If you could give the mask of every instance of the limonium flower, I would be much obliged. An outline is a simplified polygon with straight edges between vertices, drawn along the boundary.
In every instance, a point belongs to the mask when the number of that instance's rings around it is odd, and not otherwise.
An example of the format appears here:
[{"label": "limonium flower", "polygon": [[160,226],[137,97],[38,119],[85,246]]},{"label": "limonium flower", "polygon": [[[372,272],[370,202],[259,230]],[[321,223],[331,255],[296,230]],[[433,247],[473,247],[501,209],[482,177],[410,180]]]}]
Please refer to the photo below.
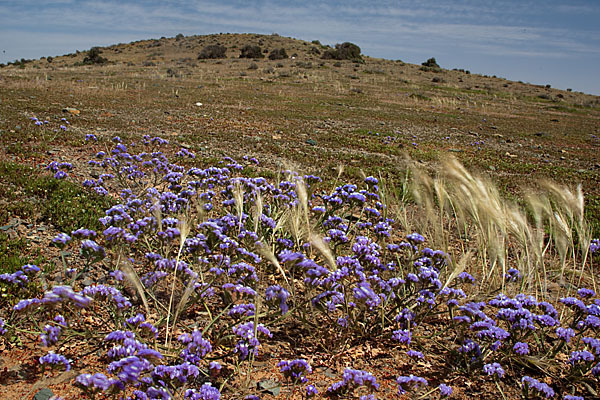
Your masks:
[{"label": "limonium flower", "polygon": [[184,398],[191,400],[219,400],[221,395],[218,389],[214,387],[209,382],[204,384],[198,389],[188,389],[185,391]]},{"label": "limonium flower", "polygon": [[438,387],[440,394],[442,397],[446,397],[450,396],[453,392],[453,388],[445,384],[440,384]]},{"label": "limonium flower", "polygon": [[111,386],[115,386],[124,391],[124,385],[117,379],[109,378],[105,375],[101,373],[89,374],[90,373],[85,373],[79,375],[76,379],[76,384],[81,387],[88,391],[96,391],[94,390],[104,391],[108,390]]},{"label": "limonium flower", "polygon": [[424,357],[423,353],[415,350],[408,350],[406,354],[410,357],[412,358],[419,359],[423,359]]},{"label": "limonium flower", "polygon": [[343,380],[335,383],[328,387],[327,392],[331,394],[339,394],[353,390],[354,388],[363,386],[373,390],[378,390],[379,385],[376,381],[376,378],[370,372],[348,368],[343,372]]},{"label": "limonium flower", "polygon": [[525,355],[529,354],[529,347],[527,343],[519,342],[517,342],[513,347],[514,352],[520,355]]},{"label": "limonium flower", "polygon": [[583,350],[579,351],[573,351],[570,356],[569,361],[572,365],[583,362],[585,363],[589,363],[594,362],[595,358],[593,354],[586,350]]},{"label": "limonium flower", "polygon": [[569,343],[570,339],[575,336],[575,332],[573,329],[569,328],[564,328],[560,327],[556,329],[556,333],[559,338],[563,340],[567,343]]},{"label": "limonium flower", "polygon": [[53,240],[52,238],[52,243],[60,248],[64,248],[65,247],[67,243],[71,241],[71,237],[65,233],[59,233]]},{"label": "limonium flower", "polygon": [[427,379],[420,377],[415,376],[411,374],[408,376],[401,376],[396,379],[398,386],[398,394],[400,395],[404,394],[409,390],[417,390],[424,387],[428,385]]},{"label": "limonium flower", "polygon": [[289,361],[283,360],[278,363],[280,370],[284,376],[291,381],[296,382],[306,383],[307,379],[305,375],[312,373],[312,369],[306,360],[299,359]]},{"label": "limonium flower", "polygon": [[289,310],[289,308],[287,304],[287,300],[290,295],[288,291],[282,287],[278,285],[271,285],[266,290],[266,301],[277,301],[282,314],[286,314]]},{"label": "limonium flower", "polygon": [[41,365],[48,364],[50,365],[63,364],[68,372],[71,368],[70,361],[63,356],[55,353],[51,351],[47,354],[46,355],[39,358],[39,361]]},{"label": "limonium flower", "polygon": [[577,292],[578,296],[579,296],[582,298],[586,299],[594,297],[596,294],[594,290],[586,288],[579,288]]},{"label": "limonium flower", "polygon": [[397,330],[393,331],[392,338],[393,339],[405,344],[410,345],[411,341],[412,335],[410,331],[406,329],[402,330]]},{"label": "limonium flower", "polygon": [[503,368],[501,367],[499,363],[494,362],[489,364],[484,365],[483,370],[490,376],[496,375],[500,378],[504,377],[505,372]]},{"label": "limonium flower", "polygon": [[546,397],[546,398],[550,398],[554,397],[555,393],[553,389],[545,383],[541,382],[534,378],[528,376],[524,376],[521,381],[522,383],[523,390],[527,393],[530,389]]},{"label": "limonium flower", "polygon": [[318,391],[316,387],[312,385],[308,385],[306,388],[306,397],[309,398],[315,397],[319,392]]}]

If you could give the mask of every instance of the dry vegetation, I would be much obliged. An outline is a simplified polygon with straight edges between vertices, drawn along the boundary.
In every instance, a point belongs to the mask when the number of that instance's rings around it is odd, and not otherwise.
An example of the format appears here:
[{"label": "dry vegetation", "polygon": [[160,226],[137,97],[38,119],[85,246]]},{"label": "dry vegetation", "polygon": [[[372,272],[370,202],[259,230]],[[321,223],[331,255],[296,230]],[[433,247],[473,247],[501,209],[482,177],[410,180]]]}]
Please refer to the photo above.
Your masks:
[{"label": "dry vegetation", "polygon": [[[139,145],[144,134],[170,140],[170,154],[183,147],[197,156],[182,165],[201,168],[217,165],[226,155],[240,161],[243,156],[257,157],[261,165],[244,165],[243,176],[263,176],[277,183],[288,180],[297,184],[293,190],[300,202],[286,210],[269,208],[270,199],[257,196],[248,202],[248,194],[237,180],[229,195],[232,199],[231,215],[248,217],[246,229],[260,232],[262,210],[270,210],[277,225],[269,241],[280,235],[311,246],[311,257],[333,270],[345,246],[330,248],[322,239],[322,220],[312,214],[305,183],[280,172],[284,169],[322,176],[324,193],[345,182],[361,183],[367,175],[377,178],[386,216],[394,219],[394,234],[378,243],[395,243],[414,231],[425,235],[426,245],[447,255],[444,286],[466,270],[477,278],[478,286],[467,293],[470,299],[488,299],[498,293],[527,293],[552,303],[584,286],[597,290],[597,268],[590,252],[590,239],[600,236],[600,164],[596,153],[600,147],[600,99],[595,96],[457,71],[430,69],[401,62],[367,57],[357,61],[321,59],[328,46],[273,35],[223,34],[138,41],[101,48],[102,63],[91,62],[87,51],[0,68],[0,152],[1,166],[0,256],[10,272],[37,256],[49,279],[56,279],[66,257],[78,258],[44,246],[59,232],[70,232],[84,223],[90,227],[115,198],[96,196],[69,182],[57,183],[40,170],[51,161],[69,161],[75,166],[69,178],[78,183],[89,177],[85,164],[93,152],[111,150],[113,136]],[[302,315],[304,325],[276,319],[273,323],[274,341],[265,344],[265,355],[224,385],[227,398],[250,394],[257,381],[279,377],[276,362],[283,358],[310,358],[321,393],[348,366],[380,370],[381,398],[394,398],[396,387],[384,381],[396,373],[429,373],[433,382],[453,382],[456,398],[519,398],[519,370],[543,372],[554,387],[566,391],[571,381],[579,394],[598,395],[597,380],[572,380],[546,358],[510,361],[511,369],[503,382],[475,376],[465,384],[472,371],[447,366],[453,359],[441,355],[460,338],[449,334],[449,342],[424,342],[444,317],[435,314],[415,331],[423,351],[433,354],[422,363],[388,350],[394,343],[375,327],[372,341],[364,331],[356,338],[346,331],[341,337],[323,315]],[[163,319],[146,312],[161,329],[160,351],[170,351],[176,327],[191,326],[192,316],[205,314],[189,305],[192,287],[174,276],[159,293],[144,289],[133,267],[123,267],[116,249],[109,264],[123,269],[129,282],[127,295],[140,301],[135,305],[149,311],[147,297],[167,310]],[[5,343],[5,367],[12,368],[5,381],[5,396],[32,395],[28,385],[42,382],[61,393],[77,396],[68,383],[76,377],[60,375],[43,382],[33,362],[41,353],[34,337]],[[303,295],[310,292],[275,253],[275,244],[262,250],[261,282],[277,282]],[[189,218],[196,225],[208,217],[202,212],[181,218],[182,240],[166,248],[164,256],[180,260]],[[244,46],[260,46],[263,58],[239,58]],[[361,209],[349,208],[344,216],[350,225],[366,217]],[[523,279],[508,285],[505,276],[512,267],[519,270]],[[215,347],[230,373],[234,365],[224,349]],[[225,58],[208,57],[207,49],[226,48]],[[304,336],[320,325],[329,339]],[[288,58],[270,60],[269,53],[283,49]],[[99,358],[90,353],[80,363],[97,364]],[[210,316],[220,305],[209,302],[203,305]],[[27,359],[27,371],[15,367],[19,357]],[[99,142],[85,144],[85,135],[94,134]],[[357,239],[359,230],[348,229],[350,242]],[[50,121],[37,127],[30,118]],[[16,298],[7,293],[7,305]]]}]

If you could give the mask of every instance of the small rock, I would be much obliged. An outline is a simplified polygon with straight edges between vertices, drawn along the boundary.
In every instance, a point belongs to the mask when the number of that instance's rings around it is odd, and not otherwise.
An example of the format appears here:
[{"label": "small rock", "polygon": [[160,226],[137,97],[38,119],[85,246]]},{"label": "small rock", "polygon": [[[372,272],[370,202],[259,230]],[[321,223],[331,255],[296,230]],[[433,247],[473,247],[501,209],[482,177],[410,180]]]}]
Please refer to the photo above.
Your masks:
[{"label": "small rock", "polygon": [[317,142],[315,140],[311,139],[307,139],[306,142],[306,144],[310,144],[309,145],[313,146],[317,145]]},{"label": "small rock", "polygon": [[276,397],[280,394],[281,389],[281,385],[277,381],[269,379],[264,379],[266,380],[262,380],[257,383],[257,388],[262,391],[266,393],[270,394]]},{"label": "small rock", "polygon": [[47,388],[43,388],[34,395],[33,400],[48,400],[54,396],[54,394],[51,390]]},{"label": "small rock", "polygon": [[87,277],[83,279],[82,284],[85,286],[89,286],[93,284],[94,283],[92,279],[88,277]]},{"label": "small rock", "polygon": [[195,105],[199,107],[203,105],[204,104],[200,102],[196,102]]},{"label": "small rock", "polygon": [[566,157],[562,156],[561,155],[560,160],[564,160],[562,161],[566,160]]},{"label": "small rock", "polygon": [[18,131],[19,131],[23,128],[19,125],[17,125],[16,127],[15,125],[15,130]]},{"label": "small rock", "polygon": [[324,375],[329,378],[336,378],[337,376],[334,371],[329,368],[326,368],[324,372]]},{"label": "small rock", "polygon": [[69,107],[65,107],[62,111],[62,112],[69,113],[73,115],[79,115],[81,111],[75,108]]}]

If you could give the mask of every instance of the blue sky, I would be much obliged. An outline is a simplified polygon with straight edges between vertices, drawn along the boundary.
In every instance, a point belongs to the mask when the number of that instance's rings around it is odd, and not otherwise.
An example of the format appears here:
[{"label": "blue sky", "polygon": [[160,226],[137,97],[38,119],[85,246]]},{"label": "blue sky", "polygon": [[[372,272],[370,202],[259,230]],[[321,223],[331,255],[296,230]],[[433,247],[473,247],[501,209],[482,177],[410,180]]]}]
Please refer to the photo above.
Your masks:
[{"label": "blue sky", "polygon": [[357,0],[315,1],[259,1],[221,0],[197,1],[163,0],[159,1],[111,0],[84,1],[74,0],[37,1],[31,0],[0,0],[0,62],[62,54],[88,49],[95,45],[107,45],[182,33],[187,35],[226,32],[276,33],[306,40],[316,39],[328,44],[349,41],[358,44],[366,55],[417,63],[434,56],[444,68],[465,68],[477,73],[492,75],[600,95],[600,0],[542,0],[538,1],[486,0],[415,0],[377,1]]}]

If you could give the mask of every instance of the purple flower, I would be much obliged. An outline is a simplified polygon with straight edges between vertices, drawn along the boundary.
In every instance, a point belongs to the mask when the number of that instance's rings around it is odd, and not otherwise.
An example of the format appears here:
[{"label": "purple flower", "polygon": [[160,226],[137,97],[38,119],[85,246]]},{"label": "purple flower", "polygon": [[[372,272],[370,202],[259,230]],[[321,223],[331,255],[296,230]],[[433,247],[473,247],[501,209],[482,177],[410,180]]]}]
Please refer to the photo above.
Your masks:
[{"label": "purple flower", "polygon": [[405,344],[410,345],[412,335],[410,331],[406,329],[407,330],[395,330],[392,335],[392,339],[393,339]]},{"label": "purple flower", "polygon": [[418,233],[412,233],[406,236],[406,240],[410,242],[414,245],[422,243],[425,241],[424,237]]},{"label": "purple flower", "polygon": [[290,295],[288,291],[282,287],[278,285],[272,285],[267,288],[266,293],[266,300],[271,301],[275,300],[279,301],[279,307],[281,311],[282,315],[287,313],[290,310],[286,302]]},{"label": "purple flower", "polygon": [[83,289],[82,294],[93,298],[96,297],[111,298],[118,308],[127,308],[131,306],[131,304],[127,297],[123,296],[119,290],[111,286],[103,285],[97,285],[93,286],[88,286]]},{"label": "purple flower", "polygon": [[39,305],[41,302],[39,299],[35,298],[31,299],[24,299],[19,301],[13,308],[13,310],[18,311],[22,311],[30,307],[35,305]]},{"label": "purple flower", "polygon": [[306,397],[309,398],[316,396],[318,393],[318,391],[315,386],[312,385],[308,385],[306,388]]},{"label": "purple flower", "polygon": [[514,352],[520,355],[525,355],[529,354],[529,348],[527,343],[519,342],[517,342],[513,347]]},{"label": "purple flower", "polygon": [[415,376],[411,374],[408,376],[401,376],[396,379],[398,386],[398,394],[400,395],[404,394],[409,390],[414,389],[416,390],[423,387],[427,386],[429,384],[425,378]]},{"label": "purple flower", "polygon": [[521,276],[520,271],[514,268],[510,268],[505,276],[505,278],[507,281],[514,282],[521,278]]},{"label": "purple flower", "polygon": [[594,362],[595,358],[593,354],[586,350],[581,350],[583,351],[573,351],[570,356],[569,361],[573,366],[574,364],[582,362],[589,363]]},{"label": "purple flower", "polygon": [[327,388],[327,392],[334,395],[353,390],[354,388],[364,386],[373,390],[377,390],[380,385],[376,382],[376,378],[372,374],[362,370],[358,370],[347,368],[343,374],[343,380],[333,384]]},{"label": "purple flower", "polygon": [[183,334],[178,337],[178,341],[188,346],[179,354],[181,358],[189,362],[197,365],[206,355],[212,351],[212,347],[210,341],[202,337],[201,331],[196,330],[189,334]]},{"label": "purple flower", "polygon": [[81,387],[85,388],[86,390],[91,391],[97,390],[104,391],[108,390],[111,386],[115,386],[122,390],[125,388],[121,382],[114,378],[110,379],[105,375],[101,373],[89,374],[90,373],[85,373],[79,375],[76,379],[76,384]]},{"label": "purple flower", "polygon": [[71,286],[54,286],[51,290],[45,293],[44,296],[40,302],[42,304],[54,304],[65,301],[68,301],[79,307],[83,308],[87,307],[91,303],[92,299],[83,293],[79,293],[74,291]]},{"label": "purple flower", "polygon": [[53,244],[61,248],[64,248],[69,241],[71,241],[71,237],[65,233],[59,233],[52,241]]},{"label": "purple flower", "polygon": [[194,400],[220,400],[220,394],[219,390],[211,385],[211,383],[204,383],[198,390],[194,389],[187,389],[184,396],[185,399]]},{"label": "purple flower", "polygon": [[496,375],[500,378],[504,377],[505,372],[499,363],[494,362],[494,363],[484,365],[483,369],[489,376]]},{"label": "purple flower", "polygon": [[408,350],[406,354],[410,357],[412,358],[423,359],[424,357],[423,353],[422,353],[418,351],[412,350]]},{"label": "purple flower", "polygon": [[278,363],[278,366],[283,375],[288,379],[293,382],[298,382],[305,383],[308,379],[304,376],[312,373],[312,369],[308,363],[304,360],[300,359],[295,359],[297,360],[287,361],[283,360]]},{"label": "purple flower", "polygon": [[4,328],[5,324],[5,322],[1,317],[0,320],[0,336],[5,334],[6,333],[6,329]]},{"label": "purple flower", "polygon": [[596,294],[594,290],[586,288],[580,288],[577,292],[577,293],[580,297],[585,299],[594,297]]},{"label": "purple flower", "polygon": [[44,356],[40,357],[39,360],[40,364],[48,364],[52,365],[59,364],[63,364],[68,372],[71,368],[70,363],[70,361],[63,356],[55,353],[54,352],[50,352]]},{"label": "purple flower", "polygon": [[572,395],[565,395],[563,398],[563,400],[584,400],[584,397],[580,396]]},{"label": "purple flower", "polygon": [[453,388],[445,384],[440,384],[438,387],[440,394],[442,397],[446,397],[450,396],[453,392]]},{"label": "purple flower", "polygon": [[473,277],[473,276],[466,272],[461,272],[458,276],[457,278],[465,282],[468,282],[472,284],[476,281],[475,280]]},{"label": "purple flower", "polygon": [[555,394],[554,390],[546,384],[528,376],[524,376],[521,381],[523,386],[523,390],[527,392],[529,388],[532,389],[543,395],[547,398],[552,398]]},{"label": "purple flower", "polygon": [[575,332],[573,329],[569,328],[564,328],[560,327],[556,329],[556,333],[559,338],[564,340],[567,343],[569,343],[570,339],[575,336]]}]

